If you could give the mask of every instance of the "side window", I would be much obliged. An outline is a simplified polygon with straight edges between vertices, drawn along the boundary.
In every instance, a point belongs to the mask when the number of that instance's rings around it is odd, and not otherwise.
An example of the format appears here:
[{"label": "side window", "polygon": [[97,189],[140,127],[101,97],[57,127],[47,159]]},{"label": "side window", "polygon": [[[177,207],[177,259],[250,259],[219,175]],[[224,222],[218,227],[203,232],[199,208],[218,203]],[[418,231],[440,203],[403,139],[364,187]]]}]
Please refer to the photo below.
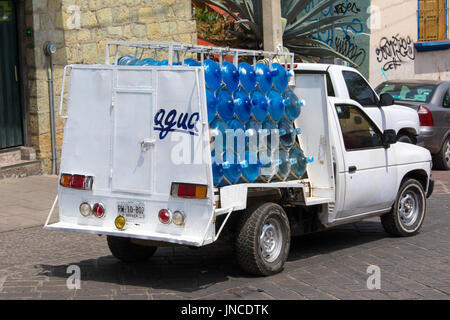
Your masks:
[{"label": "side window", "polygon": [[347,151],[383,147],[382,139],[382,135],[380,131],[364,113],[360,111],[357,107],[349,105],[337,105],[336,108],[343,136],[345,147]]},{"label": "side window", "polygon": [[443,103],[443,107],[448,108],[450,108],[450,89],[448,89],[445,96],[444,97]]},{"label": "side window", "polygon": [[377,105],[377,98],[375,94],[364,78],[358,74],[354,72],[348,71],[343,71],[343,75],[348,91],[349,95],[351,99],[356,101],[364,106],[373,106]]},{"label": "side window", "polygon": [[329,74],[327,73],[326,77],[327,85],[327,96],[331,97],[335,97],[335,94],[333,85]]}]

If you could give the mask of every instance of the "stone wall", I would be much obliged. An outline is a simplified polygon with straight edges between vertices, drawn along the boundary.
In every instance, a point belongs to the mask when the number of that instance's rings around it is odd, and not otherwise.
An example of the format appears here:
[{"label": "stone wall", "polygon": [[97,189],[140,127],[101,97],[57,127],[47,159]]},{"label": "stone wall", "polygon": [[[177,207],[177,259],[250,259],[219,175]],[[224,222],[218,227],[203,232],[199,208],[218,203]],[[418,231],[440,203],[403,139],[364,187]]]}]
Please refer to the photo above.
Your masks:
[{"label": "stone wall", "polygon": [[[43,52],[43,44],[47,41],[53,41],[58,49],[53,57],[54,71],[54,91],[55,109],[58,109],[64,65],[78,63],[88,64],[104,62],[105,42],[109,40],[144,41],[173,41],[189,43],[196,43],[196,26],[191,14],[191,0],[24,0],[25,28],[33,28],[33,37],[24,37],[24,62],[25,99],[27,114],[27,128],[28,144],[36,148],[38,158],[42,159],[42,168],[45,173],[51,172],[51,149],[50,126],[49,93],[47,79],[48,59]],[[65,121],[56,115],[57,146],[59,158]]]}]

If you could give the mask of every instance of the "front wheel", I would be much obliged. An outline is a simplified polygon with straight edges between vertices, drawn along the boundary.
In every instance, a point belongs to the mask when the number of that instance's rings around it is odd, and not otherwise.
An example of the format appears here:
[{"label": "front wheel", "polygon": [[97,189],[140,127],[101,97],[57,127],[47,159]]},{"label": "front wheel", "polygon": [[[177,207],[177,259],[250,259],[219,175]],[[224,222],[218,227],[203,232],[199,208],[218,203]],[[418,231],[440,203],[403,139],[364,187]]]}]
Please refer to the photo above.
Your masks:
[{"label": "front wheel", "polygon": [[242,269],[248,273],[256,275],[266,276],[278,273],[282,270],[289,253],[290,243],[290,230],[288,217],[282,207],[274,203],[265,203],[245,212],[241,218],[238,232],[235,244],[235,252],[237,260]]},{"label": "front wheel", "polygon": [[422,186],[416,179],[409,179],[402,184],[398,193],[397,198],[390,212],[382,216],[381,219],[382,224],[386,232],[392,235],[405,237],[414,235],[419,232],[424,220],[426,209],[426,196]]}]

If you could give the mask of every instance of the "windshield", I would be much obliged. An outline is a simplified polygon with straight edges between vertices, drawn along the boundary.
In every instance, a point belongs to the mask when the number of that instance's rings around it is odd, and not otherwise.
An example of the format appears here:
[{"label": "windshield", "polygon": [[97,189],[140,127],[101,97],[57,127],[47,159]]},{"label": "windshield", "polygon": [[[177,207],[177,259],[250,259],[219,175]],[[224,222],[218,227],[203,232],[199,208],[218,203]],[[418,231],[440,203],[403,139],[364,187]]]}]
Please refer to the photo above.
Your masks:
[{"label": "windshield", "polygon": [[433,94],[436,88],[436,85],[431,85],[421,84],[423,85],[415,84],[401,84],[387,83],[381,85],[376,88],[376,92],[380,95],[384,93],[388,93],[392,95],[395,100],[415,102],[428,103],[431,101]]}]

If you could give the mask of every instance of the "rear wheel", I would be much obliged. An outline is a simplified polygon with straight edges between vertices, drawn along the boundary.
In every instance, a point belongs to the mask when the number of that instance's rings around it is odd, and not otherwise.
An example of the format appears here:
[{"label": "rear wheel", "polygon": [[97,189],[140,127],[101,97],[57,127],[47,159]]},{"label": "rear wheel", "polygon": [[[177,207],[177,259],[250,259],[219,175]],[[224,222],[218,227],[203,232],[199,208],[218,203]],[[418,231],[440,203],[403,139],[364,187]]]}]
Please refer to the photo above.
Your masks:
[{"label": "rear wheel", "polygon": [[138,245],[131,242],[131,239],[127,238],[111,236],[107,236],[107,240],[109,248],[114,257],[124,262],[142,262],[148,260],[156,251],[158,247],[146,246]]},{"label": "rear wheel", "polygon": [[395,236],[403,236],[403,237],[415,235],[419,232],[424,220],[426,208],[426,197],[422,185],[416,179],[409,179],[402,184],[399,191],[395,202],[391,211],[381,217],[382,224],[386,232]]},{"label": "rear wheel", "polygon": [[289,253],[290,243],[290,230],[288,218],[282,207],[274,203],[267,203],[257,206],[245,212],[241,218],[240,225],[235,244],[235,250],[237,261],[244,271],[251,274],[265,276],[275,274],[282,270]]},{"label": "rear wheel", "polygon": [[450,137],[448,137],[444,142],[440,152],[434,157],[434,164],[437,169],[448,170],[450,170]]}]

